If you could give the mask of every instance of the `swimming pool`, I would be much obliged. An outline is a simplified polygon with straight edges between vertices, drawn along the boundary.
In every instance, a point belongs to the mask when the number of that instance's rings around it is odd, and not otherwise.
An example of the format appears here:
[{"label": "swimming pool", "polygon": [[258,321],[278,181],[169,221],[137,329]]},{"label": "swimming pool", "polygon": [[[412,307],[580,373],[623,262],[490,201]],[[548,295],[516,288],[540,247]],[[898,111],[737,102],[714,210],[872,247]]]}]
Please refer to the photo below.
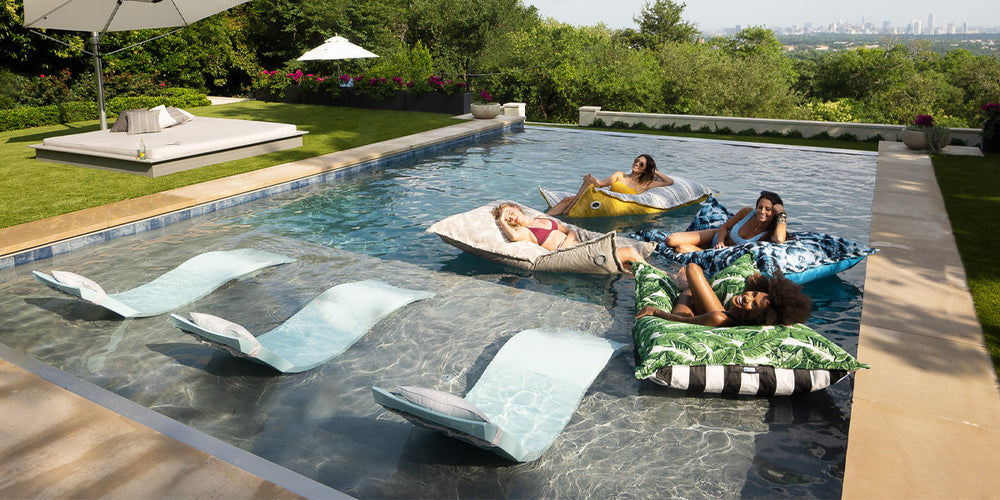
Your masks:
[{"label": "swimming pool", "polygon": [[[357,497],[519,497],[586,496],[665,497],[839,497],[850,412],[850,386],[845,383],[806,398],[766,400],[689,395],[639,383],[631,376],[634,364],[629,354],[615,358],[591,388],[570,424],[540,461],[514,465],[491,454],[412,426],[372,403],[369,386],[423,385],[464,395],[507,338],[520,330],[545,326],[570,327],[628,343],[634,306],[631,281],[626,278],[525,273],[466,255],[422,231],[439,218],[503,197],[543,209],[536,185],[574,190],[584,172],[602,176],[627,167],[640,151],[652,154],[662,169],[721,189],[720,200],[733,209],[752,202],[760,188],[778,191],[786,199],[792,229],[817,229],[867,243],[875,165],[875,156],[738,145],[626,134],[527,127],[526,131],[330,184],[300,189],[150,232],[111,241],[0,274],[0,313],[9,318],[0,329],[0,341],[184,423]],[[225,286],[182,311],[204,311],[238,321],[259,334],[277,325],[317,294],[337,283],[372,278],[439,294],[388,318],[337,359],[309,373],[282,376],[198,343],[171,327],[164,316],[132,320],[109,318],[32,282],[27,270],[56,268],[77,271],[109,287],[131,288],[204,251],[249,246],[294,256],[298,261]],[[810,324],[853,353],[856,348],[864,264],[835,278],[806,285],[819,308]],[[694,209],[636,222],[635,227],[684,228]],[[603,230],[615,222],[581,221],[584,226]]]}]

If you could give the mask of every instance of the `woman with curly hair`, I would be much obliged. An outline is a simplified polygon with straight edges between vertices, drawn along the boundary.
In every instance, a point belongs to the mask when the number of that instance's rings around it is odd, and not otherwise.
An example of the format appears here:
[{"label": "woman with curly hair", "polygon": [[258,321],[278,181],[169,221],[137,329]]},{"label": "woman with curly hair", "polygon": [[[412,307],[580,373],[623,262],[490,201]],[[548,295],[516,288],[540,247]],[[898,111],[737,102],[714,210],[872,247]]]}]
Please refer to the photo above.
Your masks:
[{"label": "woman with curly hair", "polygon": [[802,293],[799,285],[781,276],[771,277],[756,274],[746,277],[746,290],[732,299],[730,308],[726,309],[713,290],[701,267],[694,263],[685,265],[678,274],[678,283],[682,291],[671,312],[667,312],[653,306],[645,307],[637,313],[637,318],[652,315],[666,320],[718,327],[749,325],[789,325],[805,321],[811,315],[811,299]]}]

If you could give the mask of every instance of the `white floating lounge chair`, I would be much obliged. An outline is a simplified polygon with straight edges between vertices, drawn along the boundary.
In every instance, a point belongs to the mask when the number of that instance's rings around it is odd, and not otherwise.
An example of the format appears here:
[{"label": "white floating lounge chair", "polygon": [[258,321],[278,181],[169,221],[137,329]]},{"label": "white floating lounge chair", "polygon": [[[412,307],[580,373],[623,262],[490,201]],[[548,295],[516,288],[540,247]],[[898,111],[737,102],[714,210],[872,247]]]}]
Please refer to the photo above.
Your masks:
[{"label": "white floating lounge chair", "polygon": [[174,310],[201,298],[227,282],[267,267],[289,263],[295,260],[278,254],[252,249],[238,249],[229,251],[215,251],[197,255],[150,282],[130,290],[114,294],[106,294],[102,287],[90,279],[66,271],[52,271],[51,275],[36,271],[32,271],[36,280],[57,290],[76,297],[84,301],[107,309],[127,318],[153,316]]},{"label": "white floating lounge chair", "polygon": [[539,458],[551,445],[573,416],[587,390],[612,357],[623,348],[623,344],[573,331],[552,331],[535,329],[519,332],[503,346],[465,398],[436,390],[416,387],[399,387],[392,392],[376,387],[372,388],[374,400],[389,410],[399,414],[414,424],[432,429],[519,462],[527,462]]},{"label": "white floating lounge chair", "polygon": [[201,340],[224,349],[235,355],[268,365],[284,373],[302,372],[323,364],[348,349],[381,319],[407,304],[435,296],[432,292],[411,290],[397,287],[375,280],[338,284],[317,297],[278,327],[256,338],[242,326],[212,315],[191,312],[189,319],[176,314],[171,314],[171,321],[177,327]]}]

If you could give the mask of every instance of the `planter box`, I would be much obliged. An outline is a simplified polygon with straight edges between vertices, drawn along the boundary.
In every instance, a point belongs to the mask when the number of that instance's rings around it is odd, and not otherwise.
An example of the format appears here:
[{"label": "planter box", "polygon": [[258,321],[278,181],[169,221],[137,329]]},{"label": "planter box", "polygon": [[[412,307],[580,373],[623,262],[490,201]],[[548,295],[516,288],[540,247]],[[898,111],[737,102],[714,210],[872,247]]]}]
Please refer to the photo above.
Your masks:
[{"label": "planter box", "polygon": [[350,106],[355,107],[369,109],[404,110],[406,101],[406,91],[397,91],[395,95],[383,100],[373,99],[366,95],[355,92],[352,97]]},{"label": "planter box", "polygon": [[[470,112],[471,98],[471,93],[454,94],[450,95],[440,92],[433,92],[422,94],[411,94],[404,90],[397,91],[395,95],[383,100],[377,100],[356,92],[355,88],[341,87],[339,96],[335,97],[326,92],[310,92],[302,91],[297,85],[291,85],[285,88],[283,102],[322,105],[342,106],[372,109],[380,109],[446,113],[454,115],[466,114]],[[264,97],[261,93],[258,98]]]},{"label": "planter box", "polygon": [[432,92],[423,94],[407,94],[407,101],[406,110],[411,111],[433,112],[438,113],[446,113],[454,115],[466,114],[470,112],[471,98],[471,93],[454,94],[450,95],[440,92]]}]

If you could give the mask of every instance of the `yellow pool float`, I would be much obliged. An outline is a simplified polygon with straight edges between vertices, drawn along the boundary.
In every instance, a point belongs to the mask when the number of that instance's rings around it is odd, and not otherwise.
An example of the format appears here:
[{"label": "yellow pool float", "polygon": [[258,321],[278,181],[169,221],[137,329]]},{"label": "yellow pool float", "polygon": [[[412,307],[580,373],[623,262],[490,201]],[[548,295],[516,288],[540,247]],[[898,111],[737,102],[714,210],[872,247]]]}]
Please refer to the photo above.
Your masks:
[{"label": "yellow pool float", "polygon": [[[674,181],[672,185],[650,189],[640,194],[630,194],[613,191],[608,188],[596,188],[591,184],[565,214],[570,217],[609,217],[633,215],[655,214],[701,202],[718,191],[695,181],[671,175]],[[573,196],[577,193],[551,190],[539,187],[539,191],[550,208],[565,198]]]}]

